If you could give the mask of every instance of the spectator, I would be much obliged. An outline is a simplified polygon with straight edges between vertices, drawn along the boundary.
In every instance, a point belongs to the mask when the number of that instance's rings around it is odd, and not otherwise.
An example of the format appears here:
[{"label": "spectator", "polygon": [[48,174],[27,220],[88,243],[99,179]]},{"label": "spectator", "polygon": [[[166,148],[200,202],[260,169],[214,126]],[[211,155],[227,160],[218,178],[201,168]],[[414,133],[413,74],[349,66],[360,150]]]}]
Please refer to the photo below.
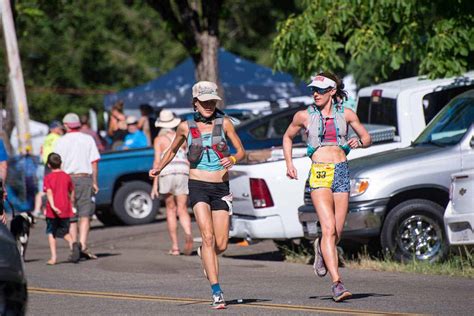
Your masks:
[{"label": "spectator", "polygon": [[127,134],[126,117],[122,110],[124,106],[123,101],[119,100],[113,106],[110,114],[111,114],[108,125],[108,135],[112,140],[112,148],[114,151],[118,147],[122,146],[124,139]]},{"label": "spectator", "polygon": [[[160,176],[153,179],[153,185],[151,193],[152,199],[157,198],[160,194],[164,195],[166,210],[168,232],[172,243],[171,248],[168,253],[171,255],[180,255],[180,251],[178,246],[177,223],[177,217],[185,234],[185,240],[184,255],[190,255],[193,247],[193,240],[191,230],[191,219],[188,210],[187,204],[188,198],[189,162],[187,158],[187,147],[185,143],[178,150],[172,161],[161,171]],[[155,138],[154,143],[155,157],[153,166],[157,167],[161,160],[165,151],[170,147],[176,135],[176,128],[179,124],[181,120],[175,117],[171,111],[167,110],[162,110],[156,123],[161,129],[159,136]]]},{"label": "spectator", "polygon": [[99,135],[93,130],[91,128],[89,124],[89,119],[88,115],[83,115],[80,117],[81,125],[82,123],[81,129],[80,131],[93,137],[94,140],[99,151],[99,152],[103,152],[105,149],[105,147]]},{"label": "spectator", "polygon": [[47,226],[46,231],[51,253],[51,258],[47,261],[47,265],[53,265],[57,263],[56,238],[64,238],[68,243],[71,250],[70,261],[77,261],[80,256],[80,247],[78,243],[74,242],[69,232],[70,224],[70,218],[74,216],[72,204],[74,200],[74,187],[70,176],[61,170],[61,157],[55,153],[49,153],[47,160],[47,164],[51,171],[44,179],[44,190],[47,196],[46,213],[46,222]]},{"label": "spectator", "polygon": [[129,116],[126,121],[127,125],[128,133],[124,140],[124,143],[121,149],[131,149],[142,148],[147,147],[147,139],[145,135],[138,127],[138,122],[136,116]]},{"label": "spectator", "polygon": [[[77,211],[75,217],[71,218],[70,233],[74,242],[78,242],[78,228],[81,252],[81,256],[87,259],[96,259],[97,257],[87,249],[87,242],[90,229],[90,218],[94,214],[95,208],[93,197],[99,190],[97,182],[97,165],[100,155],[94,140],[91,136],[80,132],[81,125],[80,120],[78,115],[74,113],[69,113],[63,118],[63,122],[66,127],[67,133],[57,141],[55,146],[54,151],[61,156],[63,164],[63,170],[71,176],[75,189],[75,206]],[[78,258],[74,258],[77,263]]]},{"label": "spectator", "polygon": [[64,128],[61,122],[54,120],[49,125],[49,134],[45,138],[42,146],[41,147],[40,163],[37,170],[38,187],[38,191],[35,196],[34,209],[32,215],[39,218],[42,214],[41,210],[43,206],[43,197],[46,195],[43,191],[43,180],[46,175],[50,172],[46,165],[47,159],[50,153],[53,152],[53,149],[56,142],[64,133]]},{"label": "spectator", "polygon": [[138,107],[140,108],[141,116],[138,122],[138,126],[145,134],[148,140],[150,147],[153,143],[153,141],[158,134],[160,128],[155,125],[156,117],[153,108],[148,104],[142,104]]},{"label": "spectator", "polygon": [[[6,190],[5,185],[7,177],[8,165],[7,160],[8,162],[8,155],[4,145],[4,143],[2,139],[0,139],[0,179],[2,183],[2,187],[4,194],[0,198],[4,199],[6,195]],[[0,221],[4,224],[6,224],[6,215],[3,211],[1,215],[0,213]]]}]

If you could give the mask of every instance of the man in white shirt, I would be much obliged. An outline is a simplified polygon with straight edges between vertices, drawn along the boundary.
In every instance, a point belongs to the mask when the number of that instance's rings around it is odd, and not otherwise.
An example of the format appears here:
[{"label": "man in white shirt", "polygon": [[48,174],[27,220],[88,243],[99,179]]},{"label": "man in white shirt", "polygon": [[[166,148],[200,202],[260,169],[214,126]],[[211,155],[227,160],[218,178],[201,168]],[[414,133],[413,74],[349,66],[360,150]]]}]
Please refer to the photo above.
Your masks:
[{"label": "man in white shirt", "polygon": [[[96,209],[93,200],[94,195],[98,192],[97,176],[98,170],[97,164],[100,158],[98,149],[92,136],[80,132],[81,125],[80,120],[78,115],[74,113],[67,113],[63,119],[63,123],[66,128],[67,132],[63,137],[57,140],[53,151],[62,157],[62,170],[70,175],[74,184],[75,190],[75,199],[76,217],[71,219],[70,232],[72,238],[75,242],[74,247],[80,249],[80,255],[75,255],[79,251],[73,251],[70,261],[78,262],[81,256],[87,259],[96,259],[97,257],[87,249],[87,241],[90,228],[90,219]],[[79,240],[80,244],[77,243],[78,231],[79,227]]]}]

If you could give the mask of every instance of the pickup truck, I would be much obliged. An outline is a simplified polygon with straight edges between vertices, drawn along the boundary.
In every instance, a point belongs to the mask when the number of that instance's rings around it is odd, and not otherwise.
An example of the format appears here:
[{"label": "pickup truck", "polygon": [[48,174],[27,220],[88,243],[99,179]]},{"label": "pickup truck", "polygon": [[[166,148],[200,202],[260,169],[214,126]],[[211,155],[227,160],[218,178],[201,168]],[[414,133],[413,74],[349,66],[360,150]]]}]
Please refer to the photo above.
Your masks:
[{"label": "pickup truck", "polygon": [[[304,237],[303,228],[298,219],[298,207],[304,204],[303,194],[307,175],[310,167],[305,148],[293,148],[293,162],[298,171],[299,180],[289,180],[286,176],[286,167],[281,148],[250,153],[248,161],[234,166],[231,172],[230,186],[234,196],[234,212],[230,234],[233,237],[253,239],[265,239],[284,240]],[[376,153],[409,146],[431,120],[451,98],[473,87],[474,83],[474,72],[468,72],[461,77],[432,80],[417,77],[389,82],[361,89],[358,94],[357,113],[363,125],[370,124],[389,125],[395,128],[395,134],[392,140],[379,142],[366,149],[353,150],[348,156],[349,160]]]},{"label": "pickup truck", "polygon": [[[349,161],[351,184],[349,210],[342,238],[373,238],[380,241],[383,251],[400,261],[416,259],[432,262],[442,259],[448,253],[449,245],[444,228],[443,216],[449,200],[449,189],[451,182],[451,174],[474,168],[474,90],[470,90],[456,97],[439,112],[415,141],[408,147]],[[319,231],[317,215],[311,201],[309,190],[305,190],[305,205],[299,208],[299,219],[303,225],[305,236],[312,239],[318,235]]]},{"label": "pickup truck", "polygon": [[152,183],[148,176],[148,171],[153,164],[154,152],[152,148],[148,148],[110,152],[102,154],[98,166],[98,179],[99,193],[95,196],[96,210],[96,215],[100,221],[107,225],[121,224],[132,225],[143,224],[151,222],[154,220],[159,210],[160,203],[158,199],[152,200],[150,195]]}]

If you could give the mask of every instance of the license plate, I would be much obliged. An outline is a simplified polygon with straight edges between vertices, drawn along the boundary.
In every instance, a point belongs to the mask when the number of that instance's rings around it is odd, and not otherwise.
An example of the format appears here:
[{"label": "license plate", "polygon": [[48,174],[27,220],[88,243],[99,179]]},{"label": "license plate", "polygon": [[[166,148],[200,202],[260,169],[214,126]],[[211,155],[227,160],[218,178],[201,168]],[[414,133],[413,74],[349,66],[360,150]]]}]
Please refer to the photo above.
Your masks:
[{"label": "license plate", "polygon": [[307,224],[308,234],[313,235],[317,235],[318,233],[318,231],[317,222],[307,222]]}]

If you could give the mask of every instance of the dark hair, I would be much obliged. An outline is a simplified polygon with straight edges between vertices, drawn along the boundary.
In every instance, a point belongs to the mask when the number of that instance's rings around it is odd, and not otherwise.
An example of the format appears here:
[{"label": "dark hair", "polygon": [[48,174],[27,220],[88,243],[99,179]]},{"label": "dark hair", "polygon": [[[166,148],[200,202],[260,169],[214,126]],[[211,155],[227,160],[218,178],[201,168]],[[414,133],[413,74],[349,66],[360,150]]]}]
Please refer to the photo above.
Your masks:
[{"label": "dark hair", "polygon": [[80,116],[80,121],[82,125],[89,124],[89,116],[86,114],[84,114]]},{"label": "dark hair", "polygon": [[47,163],[51,168],[52,169],[58,169],[61,167],[62,161],[60,155],[56,153],[53,152],[49,154],[47,158]]},{"label": "dark hair", "polygon": [[334,97],[337,101],[344,101],[348,99],[348,96],[347,91],[344,90],[344,84],[342,80],[336,75],[330,72],[322,72],[318,74],[318,76],[322,76],[330,79],[336,82],[336,93]]},{"label": "dark hair", "polygon": [[148,104],[141,104],[140,103],[139,108],[142,113],[142,114],[149,115],[153,113],[153,107]]},{"label": "dark hair", "polygon": [[124,103],[122,100],[117,100],[119,101],[116,101],[112,107],[112,110],[116,110],[122,113],[123,113]]}]

